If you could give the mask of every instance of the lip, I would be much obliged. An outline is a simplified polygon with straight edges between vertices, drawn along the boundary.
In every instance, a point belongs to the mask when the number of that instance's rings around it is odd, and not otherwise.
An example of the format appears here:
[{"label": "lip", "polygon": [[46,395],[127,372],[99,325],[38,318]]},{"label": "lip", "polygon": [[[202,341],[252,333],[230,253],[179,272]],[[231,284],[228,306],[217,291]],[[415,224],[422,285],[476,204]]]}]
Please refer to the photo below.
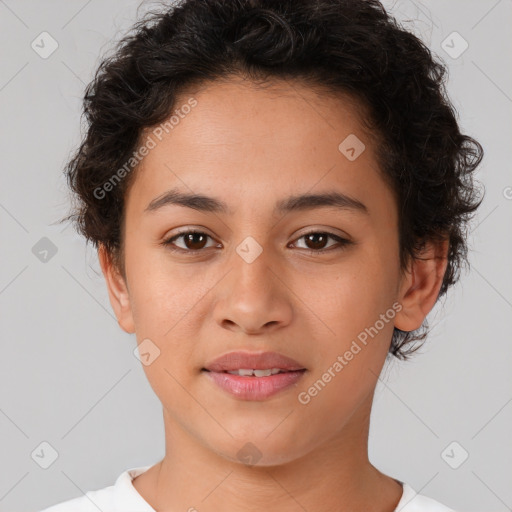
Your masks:
[{"label": "lip", "polygon": [[286,373],[282,373],[269,376],[261,377],[240,376],[222,372],[216,372],[203,370],[203,372],[208,378],[225,391],[239,399],[259,401],[265,400],[278,393],[292,386],[296,385],[306,371],[305,370],[290,371]]},{"label": "lip", "polygon": [[[225,354],[208,363],[202,371],[206,376],[223,390],[240,399],[257,401],[264,400],[296,384],[307,370],[298,362],[284,355],[274,352],[265,352],[259,353],[238,351]],[[225,372],[243,369],[260,369],[279,368],[287,372],[263,377],[233,375]]]},{"label": "lip", "polygon": [[257,370],[276,368],[289,371],[305,370],[305,367],[298,362],[289,357],[283,355],[276,352],[259,352],[235,351],[223,355],[207,363],[204,368],[211,372],[219,372],[232,371],[242,369],[259,369]]}]

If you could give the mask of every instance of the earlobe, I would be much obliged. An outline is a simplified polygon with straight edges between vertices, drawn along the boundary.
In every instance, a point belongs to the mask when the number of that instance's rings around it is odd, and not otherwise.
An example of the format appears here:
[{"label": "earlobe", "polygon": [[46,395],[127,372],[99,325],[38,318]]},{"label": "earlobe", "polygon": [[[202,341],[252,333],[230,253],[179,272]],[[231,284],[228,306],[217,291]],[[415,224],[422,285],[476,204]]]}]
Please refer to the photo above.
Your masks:
[{"label": "earlobe", "polygon": [[420,328],[425,318],[435,304],[443,281],[448,262],[447,257],[449,246],[449,240],[427,242],[422,253],[412,260],[402,279],[398,300],[402,306],[401,311],[395,316],[395,327],[404,331],[411,331]]},{"label": "earlobe", "polygon": [[130,299],[126,283],[124,279],[119,272],[113,263],[110,255],[103,244],[98,245],[98,256],[100,264],[106,283],[110,301],[120,327],[126,332],[130,334],[134,333],[135,331]]}]

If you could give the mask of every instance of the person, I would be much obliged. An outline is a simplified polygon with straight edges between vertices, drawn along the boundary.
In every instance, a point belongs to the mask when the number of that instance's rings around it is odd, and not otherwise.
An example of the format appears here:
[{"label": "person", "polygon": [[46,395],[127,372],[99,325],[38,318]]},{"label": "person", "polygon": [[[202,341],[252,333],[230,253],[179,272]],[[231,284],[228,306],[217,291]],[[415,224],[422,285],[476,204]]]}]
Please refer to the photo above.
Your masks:
[{"label": "person", "polygon": [[445,88],[446,68],[415,35],[402,28],[377,0],[185,0],[145,16],[102,62],[84,94],[87,134],[66,167],[69,184],[78,201],[70,217],[81,234],[95,245],[113,309],[122,331],[135,335],[144,372],[163,409],[166,454],[157,464],[126,469],[112,485],[46,508],[44,512],[127,511],[293,511],[300,510],[446,512],[452,509],[376,468],[368,458],[369,422],[375,388],[384,364],[393,358],[407,360],[424,342],[428,332],[427,313],[457,280],[467,259],[465,227],[483,199],[473,175],[484,154],[480,143],[461,132]]}]

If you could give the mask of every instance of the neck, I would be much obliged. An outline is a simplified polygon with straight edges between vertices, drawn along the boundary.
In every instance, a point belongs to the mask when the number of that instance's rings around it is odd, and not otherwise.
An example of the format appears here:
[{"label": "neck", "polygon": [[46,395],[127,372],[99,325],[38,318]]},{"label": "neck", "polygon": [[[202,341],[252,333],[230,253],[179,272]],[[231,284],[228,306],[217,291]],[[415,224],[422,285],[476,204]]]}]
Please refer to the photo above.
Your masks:
[{"label": "neck", "polygon": [[[370,403],[365,407],[359,408],[349,422],[333,438],[325,440],[311,450],[281,462],[276,457],[270,465],[259,465],[256,454],[252,467],[243,463],[236,457],[230,458],[207,447],[164,412],[166,435],[166,454],[164,459],[134,480],[133,485],[142,497],[157,511],[187,510],[216,511],[238,511],[295,512],[299,510],[322,510],[329,512],[373,510],[377,512],[393,512],[402,495],[402,487],[397,481],[381,473],[369,461],[367,455]],[[244,446],[245,453],[251,453],[251,449],[241,441],[238,446]]]}]

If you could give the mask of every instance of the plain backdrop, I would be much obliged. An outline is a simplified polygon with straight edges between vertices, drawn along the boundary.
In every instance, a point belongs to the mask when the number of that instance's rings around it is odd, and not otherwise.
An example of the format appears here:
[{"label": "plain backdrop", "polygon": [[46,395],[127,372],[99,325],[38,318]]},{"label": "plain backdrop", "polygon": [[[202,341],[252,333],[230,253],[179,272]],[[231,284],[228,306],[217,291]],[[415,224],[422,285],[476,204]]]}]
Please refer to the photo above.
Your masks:
[{"label": "plain backdrop", "polygon": [[[95,252],[68,225],[56,223],[69,211],[70,201],[62,169],[80,139],[81,96],[103,54],[153,3],[121,0],[0,0],[0,105],[1,111],[0,264],[0,511],[34,511],[114,483],[118,475],[127,468],[157,463],[164,454],[164,436],[161,406],[145,378],[140,361],[134,356],[135,336],[122,332],[114,316]],[[485,158],[476,177],[485,185],[486,195],[469,237],[471,268],[428,317],[433,329],[425,347],[409,363],[392,362],[384,371],[378,386],[371,420],[370,459],[382,471],[411,484],[416,491],[432,497],[460,511],[504,511],[512,509],[512,374],[512,271],[512,174],[510,168],[512,135],[511,0],[480,0],[420,1],[401,0],[384,4],[449,66],[448,91],[458,113],[462,131],[475,137],[485,148]],[[46,59],[32,46],[44,36],[46,52],[59,45]]]}]

